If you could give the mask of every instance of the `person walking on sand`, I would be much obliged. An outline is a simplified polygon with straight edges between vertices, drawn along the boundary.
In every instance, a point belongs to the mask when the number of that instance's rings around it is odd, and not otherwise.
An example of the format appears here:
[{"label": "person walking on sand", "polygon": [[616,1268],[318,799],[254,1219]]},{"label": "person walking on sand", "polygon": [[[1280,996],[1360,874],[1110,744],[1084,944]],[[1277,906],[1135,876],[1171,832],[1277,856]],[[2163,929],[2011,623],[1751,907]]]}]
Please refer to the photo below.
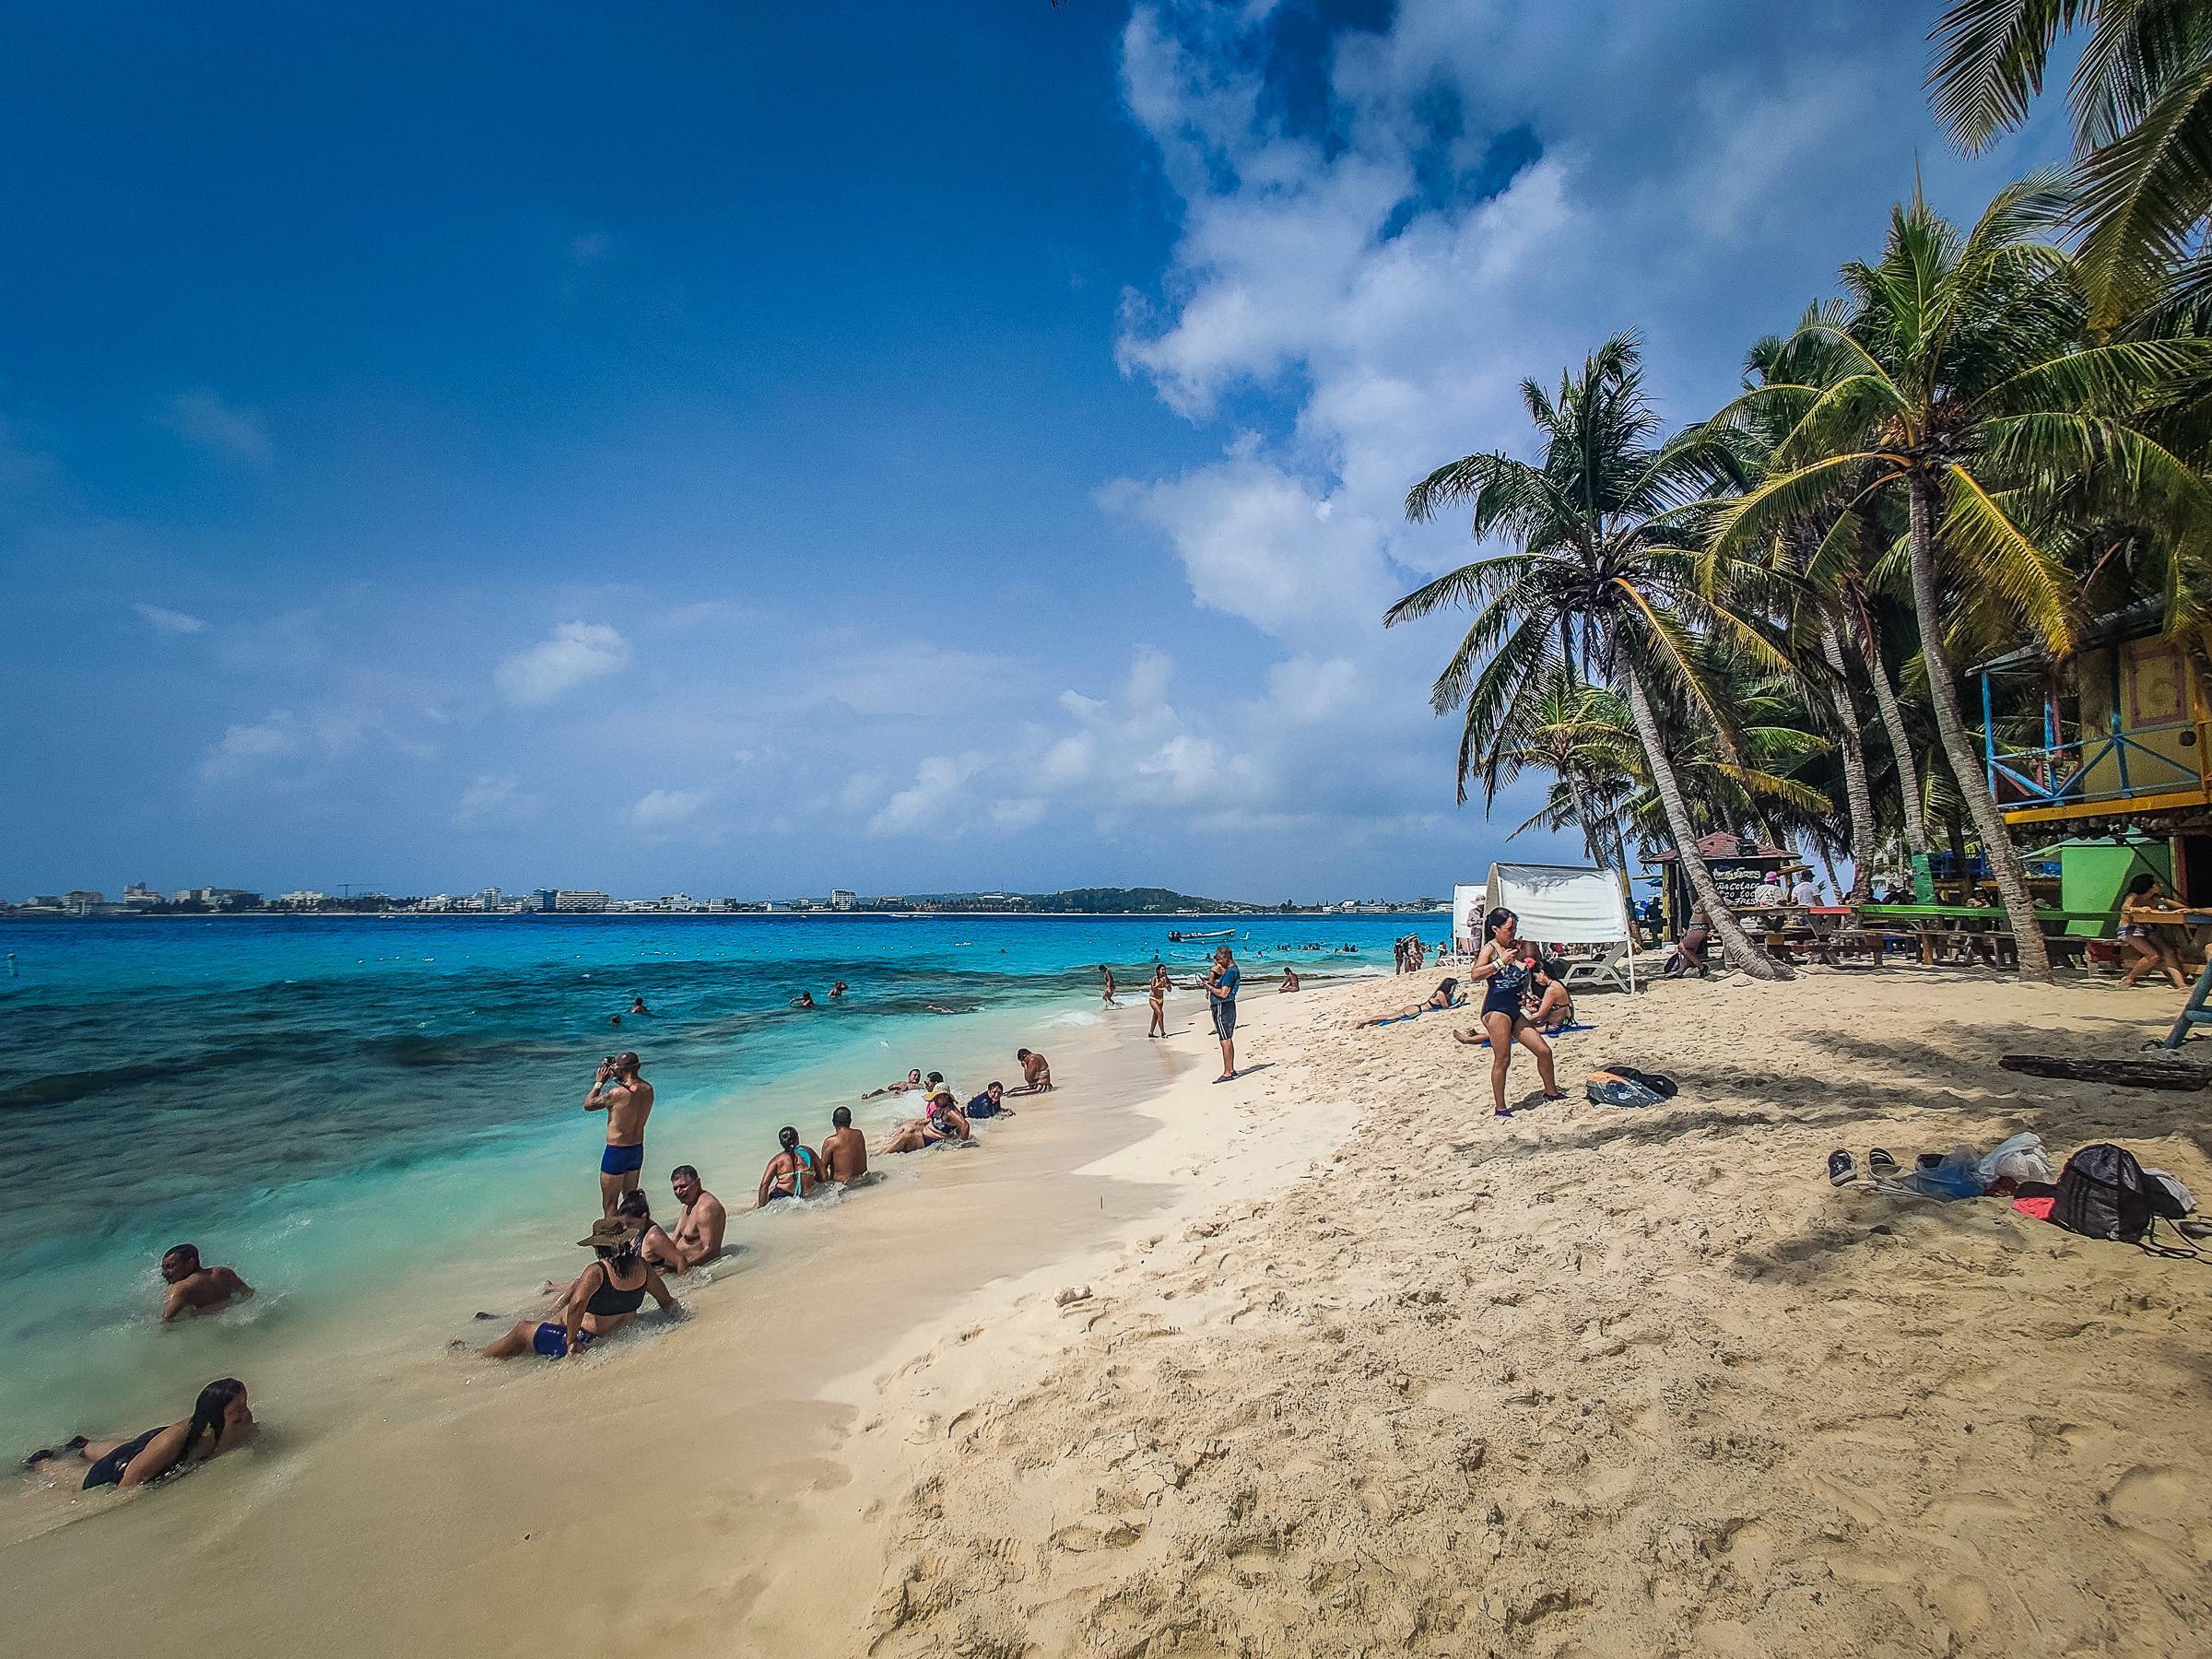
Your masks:
[{"label": "person walking on sand", "polygon": [[1518,919],[1514,912],[1502,907],[1490,911],[1484,920],[1484,942],[1468,973],[1469,979],[1488,982],[1479,1018],[1489,1040],[1494,1116],[1510,1116],[1512,1109],[1506,1104],[1505,1084],[1515,1041],[1527,1048],[1535,1058],[1546,1102],[1567,1098],[1558,1088],[1549,1043],[1528,1021],[1523,1000],[1534,958],[1533,947],[1517,939]]},{"label": "person walking on sand", "polygon": [[1164,1038],[1166,1034],[1164,1023],[1164,1003],[1170,982],[1167,970],[1164,964],[1156,964],[1148,988],[1150,1024],[1147,1033],[1147,1037]]},{"label": "person walking on sand", "polygon": [[1233,1041],[1237,1015],[1236,1001],[1241,977],[1231,948],[1224,944],[1214,954],[1214,967],[1205,984],[1210,1005],[1215,1032],[1221,1044],[1223,1071],[1217,1083],[1233,1080],[1236,1076]]},{"label": "person walking on sand", "polygon": [[587,1112],[607,1112],[606,1144],[600,1167],[600,1186],[604,1216],[611,1217],[623,1193],[637,1188],[643,1161],[643,1139],[653,1100],[653,1087],[641,1078],[640,1056],[632,1051],[604,1059],[582,1107]]},{"label": "person walking on sand", "polygon": [[24,1467],[35,1469],[42,1463],[74,1455],[89,1465],[79,1489],[89,1490],[105,1485],[135,1488],[191,1464],[206,1461],[229,1444],[239,1444],[254,1425],[244,1383],[232,1377],[208,1382],[200,1392],[190,1418],[153,1428],[131,1440],[94,1441],[78,1435],[61,1447],[38,1452],[24,1460]]},{"label": "person walking on sand", "polygon": [[677,1166],[671,1174],[672,1192],[681,1209],[673,1240],[682,1258],[680,1267],[686,1271],[721,1255],[727,1225],[726,1208],[717,1197],[705,1189],[696,1167],[685,1164]]},{"label": "person walking on sand", "polygon": [[171,1247],[160,1259],[159,1272],[168,1288],[160,1312],[161,1322],[173,1322],[182,1313],[202,1312],[220,1307],[235,1298],[252,1297],[253,1290],[230,1266],[204,1266],[196,1244],[183,1243]]},{"label": "person walking on sand", "polygon": [[1118,1006],[1116,1002],[1117,982],[1109,965],[1100,963],[1099,970],[1102,977],[1102,992],[1104,1007],[1112,1008]]},{"label": "person walking on sand", "polygon": [[850,1108],[840,1105],[832,1112],[833,1131],[821,1147],[822,1180],[848,1184],[866,1174],[867,1169],[867,1150],[865,1134],[853,1126]]}]

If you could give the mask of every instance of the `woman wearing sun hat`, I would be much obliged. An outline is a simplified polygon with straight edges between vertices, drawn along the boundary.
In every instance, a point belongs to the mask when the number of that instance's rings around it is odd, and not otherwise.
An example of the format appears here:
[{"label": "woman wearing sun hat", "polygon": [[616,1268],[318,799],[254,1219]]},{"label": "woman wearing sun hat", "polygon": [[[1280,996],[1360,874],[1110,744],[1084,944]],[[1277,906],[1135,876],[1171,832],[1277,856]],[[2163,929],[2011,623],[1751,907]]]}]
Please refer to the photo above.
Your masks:
[{"label": "woman wearing sun hat", "polygon": [[657,1272],[638,1251],[641,1229],[629,1217],[610,1217],[594,1223],[590,1235],[577,1243],[594,1249],[596,1258],[573,1282],[552,1321],[523,1320],[482,1351],[482,1357],[501,1360],[531,1351],[557,1359],[577,1353],[595,1339],[619,1329],[636,1316],[645,1296],[650,1293],[662,1310],[674,1312],[677,1305]]}]

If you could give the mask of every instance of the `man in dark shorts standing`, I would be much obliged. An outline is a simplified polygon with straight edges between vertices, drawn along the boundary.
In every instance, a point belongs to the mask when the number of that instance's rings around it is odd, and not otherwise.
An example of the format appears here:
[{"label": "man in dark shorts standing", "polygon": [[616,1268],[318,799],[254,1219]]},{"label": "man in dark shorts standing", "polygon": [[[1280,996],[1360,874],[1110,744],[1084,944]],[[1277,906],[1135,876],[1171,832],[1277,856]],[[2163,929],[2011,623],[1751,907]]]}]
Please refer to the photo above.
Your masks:
[{"label": "man in dark shorts standing", "polygon": [[1217,949],[1214,959],[1214,968],[1205,985],[1211,1007],[1215,1031],[1221,1043],[1223,1073],[1215,1082],[1226,1082],[1235,1078],[1233,1037],[1237,1015],[1236,1001],[1241,977],[1230,947],[1225,945]]},{"label": "man in dark shorts standing", "polygon": [[639,1186],[646,1124],[653,1101],[653,1088],[640,1077],[641,1058],[632,1051],[604,1060],[582,1108],[588,1112],[605,1111],[608,1113],[606,1144],[599,1169],[604,1216],[612,1217],[623,1194]]}]

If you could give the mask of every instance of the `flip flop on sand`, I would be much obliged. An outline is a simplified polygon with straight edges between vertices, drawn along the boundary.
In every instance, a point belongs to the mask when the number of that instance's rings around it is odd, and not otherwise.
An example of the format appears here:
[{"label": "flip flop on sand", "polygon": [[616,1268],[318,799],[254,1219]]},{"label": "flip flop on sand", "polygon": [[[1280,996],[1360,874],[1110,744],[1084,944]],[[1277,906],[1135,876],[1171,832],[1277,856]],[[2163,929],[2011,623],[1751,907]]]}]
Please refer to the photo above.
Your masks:
[{"label": "flip flop on sand", "polygon": [[1870,1149],[1868,1164],[1870,1173],[1877,1179],[1897,1174],[1900,1166],[1892,1154],[1883,1147],[1877,1147]]},{"label": "flip flop on sand", "polygon": [[1857,1177],[1855,1163],[1852,1154],[1847,1149],[1836,1149],[1828,1159],[1828,1174],[1832,1186],[1840,1187],[1853,1182]]}]

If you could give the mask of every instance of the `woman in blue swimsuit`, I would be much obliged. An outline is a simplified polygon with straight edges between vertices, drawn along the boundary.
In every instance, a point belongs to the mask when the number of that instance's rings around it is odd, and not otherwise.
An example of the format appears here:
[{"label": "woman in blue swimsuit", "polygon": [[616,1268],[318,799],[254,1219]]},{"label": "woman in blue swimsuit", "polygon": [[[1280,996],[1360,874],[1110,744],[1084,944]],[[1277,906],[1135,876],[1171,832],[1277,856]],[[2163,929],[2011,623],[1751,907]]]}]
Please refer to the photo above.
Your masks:
[{"label": "woman in blue swimsuit", "polygon": [[1512,1114],[1506,1101],[1505,1084],[1516,1040],[1535,1055],[1547,1102],[1566,1099],[1557,1085],[1550,1045],[1527,1018],[1523,1002],[1534,953],[1517,938],[1518,918],[1514,912],[1501,907],[1489,912],[1484,922],[1484,940],[1467,977],[1488,982],[1478,1018],[1489,1037],[1494,1114],[1500,1117]]}]

